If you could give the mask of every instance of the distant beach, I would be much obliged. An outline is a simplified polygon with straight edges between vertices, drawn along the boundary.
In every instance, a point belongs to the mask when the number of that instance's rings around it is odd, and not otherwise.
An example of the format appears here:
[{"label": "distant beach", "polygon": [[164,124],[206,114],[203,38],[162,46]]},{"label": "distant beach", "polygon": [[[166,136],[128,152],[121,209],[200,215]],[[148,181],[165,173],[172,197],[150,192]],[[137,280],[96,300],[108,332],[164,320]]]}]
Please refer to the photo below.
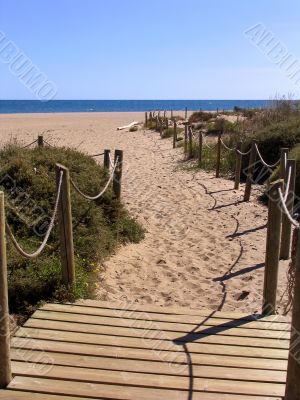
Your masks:
[{"label": "distant beach", "polygon": [[263,108],[268,104],[268,100],[53,100],[45,102],[37,100],[0,100],[0,114],[31,113],[52,113],[75,112],[137,112],[157,110],[171,110],[178,111],[183,110],[187,107],[191,111],[195,111],[199,110],[208,111],[224,110],[229,111],[233,110],[235,106],[243,108]]}]

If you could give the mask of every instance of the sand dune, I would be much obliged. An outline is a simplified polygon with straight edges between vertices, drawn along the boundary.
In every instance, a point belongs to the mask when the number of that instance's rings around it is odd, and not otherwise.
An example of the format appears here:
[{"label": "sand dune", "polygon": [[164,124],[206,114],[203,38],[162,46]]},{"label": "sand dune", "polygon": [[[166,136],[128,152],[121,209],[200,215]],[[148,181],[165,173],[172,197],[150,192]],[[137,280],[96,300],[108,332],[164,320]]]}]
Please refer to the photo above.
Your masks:
[{"label": "sand dune", "polygon": [[[177,305],[200,309],[210,309],[237,310],[250,313],[261,310],[262,298],[267,209],[257,202],[255,194],[249,203],[242,203],[243,185],[239,191],[232,190],[233,182],[202,172],[187,172],[182,169],[182,149],[172,150],[171,140],[161,140],[158,134],[141,130],[136,132],[117,131],[117,127],[144,118],[142,113],[105,113],[71,114],[0,115],[1,142],[17,137],[27,143],[43,132],[47,140],[58,145],[70,144],[91,154],[106,148],[118,148],[124,151],[123,200],[130,211],[146,228],[146,237],[141,243],[124,246],[101,266],[99,278],[100,288],[97,294],[98,299],[114,300],[123,297],[130,301],[163,305]],[[280,268],[279,299],[285,288],[288,262],[282,262]]]}]

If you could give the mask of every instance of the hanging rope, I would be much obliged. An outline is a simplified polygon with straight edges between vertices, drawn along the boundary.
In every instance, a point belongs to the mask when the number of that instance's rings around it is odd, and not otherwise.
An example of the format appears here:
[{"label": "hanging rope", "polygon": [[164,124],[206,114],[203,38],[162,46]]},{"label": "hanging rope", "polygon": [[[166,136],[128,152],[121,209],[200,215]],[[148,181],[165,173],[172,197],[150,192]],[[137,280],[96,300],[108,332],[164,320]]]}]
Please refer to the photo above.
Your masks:
[{"label": "hanging rope", "polygon": [[291,309],[293,305],[294,297],[295,280],[296,270],[296,259],[297,253],[296,255],[297,244],[299,233],[299,229],[294,229],[293,234],[292,242],[291,259],[288,270],[287,275],[287,285],[284,295],[287,291],[287,295],[288,297],[287,302],[285,306],[284,312],[285,316]]},{"label": "hanging rope", "polygon": [[6,223],[6,230],[15,248],[20,254],[26,258],[31,259],[35,258],[41,254],[41,253],[44,249],[48,241],[50,235],[53,228],[58,208],[59,201],[61,192],[61,188],[63,175],[63,171],[61,171],[59,181],[54,210],[53,213],[49,226],[43,241],[40,246],[36,251],[32,253],[28,253],[23,249],[21,247],[18,243],[9,226],[7,222]]},{"label": "hanging rope", "polygon": [[299,228],[300,226],[299,224],[293,217],[289,212],[287,208],[286,204],[284,200],[284,197],[280,188],[278,190],[282,208],[284,213],[285,213],[289,220],[291,224],[297,228]]},{"label": "hanging rope", "polygon": [[234,151],[237,149],[233,148],[230,148],[224,143],[222,139],[220,139],[220,141],[224,148],[229,151]]},{"label": "hanging rope", "polygon": [[23,149],[28,148],[29,147],[37,142],[38,140],[37,139],[31,143],[28,144],[20,148]]},{"label": "hanging rope", "polygon": [[111,154],[109,152],[109,160],[111,168],[114,168],[114,163],[113,163],[111,158]]},{"label": "hanging rope", "polygon": [[84,198],[88,200],[96,200],[100,198],[106,191],[110,184],[113,178],[115,170],[117,166],[118,162],[118,156],[111,172],[109,179],[106,184],[104,188],[100,192],[100,193],[94,196],[90,196],[83,193],[76,185],[74,181],[70,178],[70,181],[72,185],[76,192]]},{"label": "hanging rope", "polygon": [[241,152],[239,149],[235,149],[237,153],[243,156],[245,156],[249,154],[250,154],[251,150],[251,148],[246,152]]},{"label": "hanging rope", "polygon": [[258,155],[263,165],[269,168],[274,168],[280,163],[280,159],[275,163],[271,165],[266,163],[263,158],[260,152],[259,151],[257,144],[255,142],[255,147]]},{"label": "hanging rope", "polygon": [[44,139],[44,143],[45,143],[50,147],[54,148],[56,146],[54,146],[49,143]]},{"label": "hanging rope", "polygon": [[104,152],[102,153],[91,155],[89,156],[91,157],[95,157],[104,155],[105,153]]},{"label": "hanging rope", "polygon": [[292,168],[290,166],[289,168],[288,175],[285,191],[284,199],[284,203],[286,203],[289,192],[290,187],[291,173]]}]

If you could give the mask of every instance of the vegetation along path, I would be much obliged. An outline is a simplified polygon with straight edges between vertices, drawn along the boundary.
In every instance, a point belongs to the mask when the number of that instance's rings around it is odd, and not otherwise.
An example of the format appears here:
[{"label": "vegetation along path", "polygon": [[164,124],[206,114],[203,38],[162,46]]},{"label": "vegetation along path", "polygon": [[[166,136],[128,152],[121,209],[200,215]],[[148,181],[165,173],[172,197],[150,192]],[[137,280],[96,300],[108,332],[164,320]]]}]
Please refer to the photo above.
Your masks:
[{"label": "vegetation along path", "polygon": [[[238,190],[232,190],[234,182],[223,179],[215,179],[214,175],[201,171],[196,172],[186,171],[182,162],[182,149],[173,150],[170,140],[161,140],[155,132],[122,132],[121,142],[126,154],[125,171],[123,185],[123,196],[128,208],[140,221],[146,229],[146,236],[144,241],[124,247],[103,265],[101,276],[102,284],[97,298],[108,300],[115,300],[121,297],[131,302],[187,306],[199,309],[241,310],[247,312],[260,311],[262,301],[267,209],[257,201],[259,189],[254,190],[253,199],[248,203],[242,203],[244,185]],[[285,291],[287,262],[281,264],[279,284],[280,295]]]}]

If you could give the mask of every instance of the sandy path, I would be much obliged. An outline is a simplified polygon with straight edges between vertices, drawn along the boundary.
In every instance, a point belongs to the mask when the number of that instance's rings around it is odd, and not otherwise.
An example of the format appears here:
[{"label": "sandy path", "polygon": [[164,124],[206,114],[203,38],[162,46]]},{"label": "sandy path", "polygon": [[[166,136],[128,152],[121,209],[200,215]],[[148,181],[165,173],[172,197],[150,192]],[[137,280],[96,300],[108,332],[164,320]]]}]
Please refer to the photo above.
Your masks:
[{"label": "sandy path", "polygon": [[[103,265],[103,271],[100,275],[100,287],[97,298],[112,300],[122,298],[141,303],[188,306],[192,308],[234,310],[249,312],[259,311],[262,303],[263,273],[266,230],[266,209],[253,198],[249,203],[242,203],[243,185],[239,191],[232,190],[233,182],[214,178],[213,174],[187,172],[181,169],[182,149],[173,150],[169,140],[160,140],[157,134],[149,132],[117,132],[116,127],[130,122],[134,119],[142,120],[143,116],[138,113],[95,113],[91,114],[50,114],[0,116],[0,126],[1,141],[6,141],[12,136],[24,139],[25,144],[43,131],[46,138],[53,143],[73,145],[92,154],[105,148],[119,148],[124,150],[123,200],[131,212],[146,227],[146,237],[141,243],[124,246]],[[280,269],[279,296],[285,288],[287,262],[283,262]]]}]

